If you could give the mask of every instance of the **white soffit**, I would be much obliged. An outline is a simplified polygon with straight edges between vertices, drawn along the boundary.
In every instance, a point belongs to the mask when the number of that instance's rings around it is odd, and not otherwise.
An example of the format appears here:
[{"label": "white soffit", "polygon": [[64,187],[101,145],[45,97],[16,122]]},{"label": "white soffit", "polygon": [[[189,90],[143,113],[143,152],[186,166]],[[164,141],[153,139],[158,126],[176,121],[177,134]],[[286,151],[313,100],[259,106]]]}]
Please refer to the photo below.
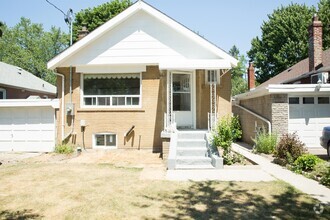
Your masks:
[{"label": "white soffit", "polygon": [[76,72],[85,73],[135,73],[146,72],[146,65],[132,65],[126,64],[128,65],[117,65],[101,66],[95,65],[81,66],[77,66],[76,68]]},{"label": "white soffit", "polygon": [[159,67],[161,70],[164,69],[212,69],[230,69],[231,65],[229,61],[227,60],[170,60],[166,61],[164,61],[159,63]]}]

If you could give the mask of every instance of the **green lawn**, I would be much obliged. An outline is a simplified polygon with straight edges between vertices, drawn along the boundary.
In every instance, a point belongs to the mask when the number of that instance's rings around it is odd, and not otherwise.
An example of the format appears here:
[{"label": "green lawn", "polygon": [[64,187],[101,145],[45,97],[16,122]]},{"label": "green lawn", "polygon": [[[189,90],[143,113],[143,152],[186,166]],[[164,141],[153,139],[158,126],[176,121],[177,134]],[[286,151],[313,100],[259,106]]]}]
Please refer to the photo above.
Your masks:
[{"label": "green lawn", "polygon": [[19,163],[14,165],[0,165],[0,219],[36,219],[40,218],[55,219],[300,219],[330,219],[330,211],[328,206],[322,215],[316,215],[313,210],[316,201],[294,189],[289,185],[279,181],[260,183],[238,182],[217,182],[213,181],[199,182],[180,182],[139,180],[141,169],[134,168],[116,167],[109,164]]}]

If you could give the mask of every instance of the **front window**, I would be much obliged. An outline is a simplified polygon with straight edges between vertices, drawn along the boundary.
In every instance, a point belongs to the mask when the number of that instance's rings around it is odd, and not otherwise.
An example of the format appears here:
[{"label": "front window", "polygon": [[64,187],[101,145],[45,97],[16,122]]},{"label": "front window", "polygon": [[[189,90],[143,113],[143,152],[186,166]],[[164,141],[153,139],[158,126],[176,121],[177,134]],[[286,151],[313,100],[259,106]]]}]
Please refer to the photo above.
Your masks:
[{"label": "front window", "polygon": [[127,106],[136,107],[140,105],[141,99],[141,78],[139,73],[133,73],[131,74],[84,74],[83,83],[83,101],[85,106],[97,106],[120,107]]},{"label": "front window", "polygon": [[0,89],[0,99],[6,99],[6,90],[1,88]]}]

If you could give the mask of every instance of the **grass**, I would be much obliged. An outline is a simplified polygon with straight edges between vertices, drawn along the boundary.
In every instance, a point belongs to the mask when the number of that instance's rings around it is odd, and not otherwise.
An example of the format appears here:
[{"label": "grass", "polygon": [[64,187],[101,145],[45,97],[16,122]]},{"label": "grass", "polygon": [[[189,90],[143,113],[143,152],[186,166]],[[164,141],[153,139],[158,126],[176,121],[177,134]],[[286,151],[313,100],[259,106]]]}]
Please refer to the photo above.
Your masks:
[{"label": "grass", "polygon": [[161,180],[139,180],[141,169],[137,168],[117,167],[110,164],[19,163],[14,165],[0,166],[1,181],[0,188],[0,219],[37,219],[41,218],[52,219],[330,219],[330,211],[328,206],[321,216],[314,213],[313,208],[317,201],[297,191],[289,185],[280,181],[256,183],[242,182],[217,182],[213,181],[199,182],[173,182]]}]

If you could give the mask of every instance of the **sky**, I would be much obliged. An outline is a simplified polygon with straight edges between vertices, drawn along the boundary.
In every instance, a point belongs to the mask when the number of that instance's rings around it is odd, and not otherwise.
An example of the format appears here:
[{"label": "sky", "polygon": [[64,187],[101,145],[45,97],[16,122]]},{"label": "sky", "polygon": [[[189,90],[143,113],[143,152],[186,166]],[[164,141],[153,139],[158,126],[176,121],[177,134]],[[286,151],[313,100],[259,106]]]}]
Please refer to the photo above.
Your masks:
[{"label": "sky", "polygon": [[[294,3],[305,4],[309,6],[313,5],[317,8],[318,0],[203,0],[144,0],[146,2],[187,27],[192,30],[199,33],[202,36],[222,49],[228,52],[233,45],[237,46],[244,56],[251,46],[251,41],[254,37],[262,35],[260,28],[263,22],[268,20],[267,16],[282,5],[287,6],[292,2]],[[7,26],[11,27],[18,23],[21,17],[29,18],[34,23],[42,23],[45,30],[49,30],[51,26],[60,27],[64,32],[69,32],[68,27],[64,21],[64,15],[44,0],[0,0],[0,21],[4,22]],[[92,8],[110,0],[48,0],[66,13],[70,8],[76,13],[86,8]]]}]

